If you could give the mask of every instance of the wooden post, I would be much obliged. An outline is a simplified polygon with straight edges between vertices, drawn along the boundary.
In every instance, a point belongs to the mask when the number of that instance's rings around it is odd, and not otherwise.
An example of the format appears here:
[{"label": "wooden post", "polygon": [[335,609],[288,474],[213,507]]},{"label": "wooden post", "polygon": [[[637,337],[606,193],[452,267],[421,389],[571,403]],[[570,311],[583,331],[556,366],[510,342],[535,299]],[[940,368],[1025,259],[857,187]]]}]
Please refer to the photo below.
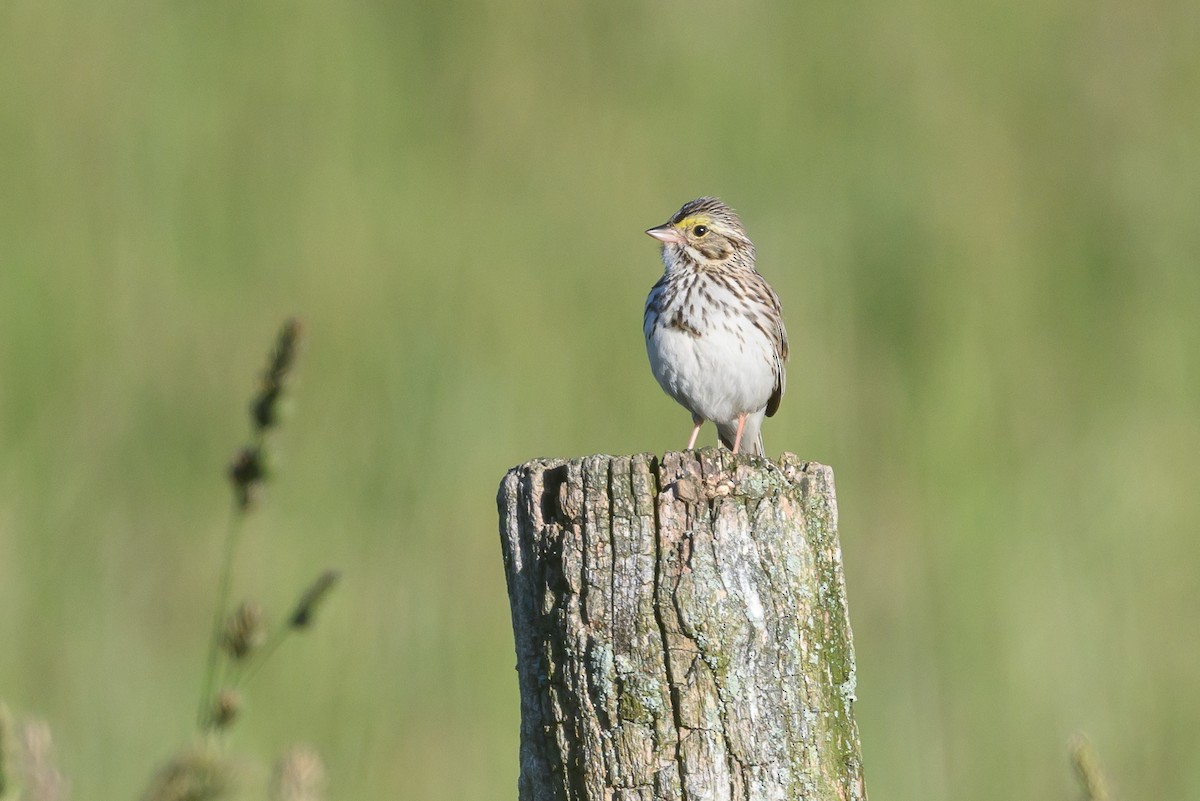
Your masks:
[{"label": "wooden post", "polygon": [[509,471],[499,490],[501,535],[514,630],[521,701],[520,801],[819,799],[865,801],[859,740],[853,716],[855,669],[841,561],[832,470],[785,454],[777,465],[720,449],[666,454],[661,462],[652,455],[533,461]]}]

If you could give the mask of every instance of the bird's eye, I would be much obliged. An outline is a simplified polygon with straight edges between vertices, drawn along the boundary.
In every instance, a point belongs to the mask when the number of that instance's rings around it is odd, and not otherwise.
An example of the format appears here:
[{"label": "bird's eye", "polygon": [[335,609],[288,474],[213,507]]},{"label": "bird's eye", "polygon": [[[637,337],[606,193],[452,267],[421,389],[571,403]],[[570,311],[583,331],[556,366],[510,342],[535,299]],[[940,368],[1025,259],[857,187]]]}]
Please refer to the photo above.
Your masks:
[{"label": "bird's eye", "polygon": [[695,236],[700,237],[704,236],[708,232],[708,228],[703,225],[696,225],[692,230],[692,232]]}]

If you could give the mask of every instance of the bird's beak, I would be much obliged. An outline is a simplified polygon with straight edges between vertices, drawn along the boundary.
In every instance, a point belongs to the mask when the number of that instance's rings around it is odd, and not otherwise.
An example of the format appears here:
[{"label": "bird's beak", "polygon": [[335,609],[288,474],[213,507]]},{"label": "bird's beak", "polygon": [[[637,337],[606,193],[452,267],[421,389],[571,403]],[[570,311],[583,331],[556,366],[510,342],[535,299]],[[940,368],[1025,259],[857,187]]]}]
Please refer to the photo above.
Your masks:
[{"label": "bird's beak", "polygon": [[645,231],[646,234],[665,243],[669,243],[683,245],[685,241],[681,233],[673,226],[669,223],[649,229]]}]

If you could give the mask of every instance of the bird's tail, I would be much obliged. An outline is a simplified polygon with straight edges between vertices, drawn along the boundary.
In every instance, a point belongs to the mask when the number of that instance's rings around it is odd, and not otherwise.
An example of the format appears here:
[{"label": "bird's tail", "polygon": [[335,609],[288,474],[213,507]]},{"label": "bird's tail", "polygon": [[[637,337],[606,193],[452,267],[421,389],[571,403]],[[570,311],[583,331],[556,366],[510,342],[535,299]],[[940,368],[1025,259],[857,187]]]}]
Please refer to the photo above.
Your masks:
[{"label": "bird's tail", "polygon": [[[764,416],[763,412],[757,412],[747,416],[741,443],[741,453],[751,453],[762,458],[766,458],[761,429]],[[717,424],[719,439],[726,448],[732,450],[737,432],[737,425],[736,420],[729,424]]]}]

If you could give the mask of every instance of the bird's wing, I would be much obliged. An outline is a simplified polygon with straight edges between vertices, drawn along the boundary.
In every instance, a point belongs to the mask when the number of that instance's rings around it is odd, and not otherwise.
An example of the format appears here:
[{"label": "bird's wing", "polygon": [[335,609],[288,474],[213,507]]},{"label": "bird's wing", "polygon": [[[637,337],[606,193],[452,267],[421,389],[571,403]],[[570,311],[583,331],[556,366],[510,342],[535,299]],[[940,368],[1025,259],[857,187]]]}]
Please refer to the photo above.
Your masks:
[{"label": "bird's wing", "polygon": [[775,388],[767,403],[766,416],[773,416],[778,409],[786,387],[786,364],[789,354],[789,347],[787,335],[782,316],[781,305],[777,295],[767,287],[778,324],[773,333],[775,349],[774,369],[775,373]]}]

